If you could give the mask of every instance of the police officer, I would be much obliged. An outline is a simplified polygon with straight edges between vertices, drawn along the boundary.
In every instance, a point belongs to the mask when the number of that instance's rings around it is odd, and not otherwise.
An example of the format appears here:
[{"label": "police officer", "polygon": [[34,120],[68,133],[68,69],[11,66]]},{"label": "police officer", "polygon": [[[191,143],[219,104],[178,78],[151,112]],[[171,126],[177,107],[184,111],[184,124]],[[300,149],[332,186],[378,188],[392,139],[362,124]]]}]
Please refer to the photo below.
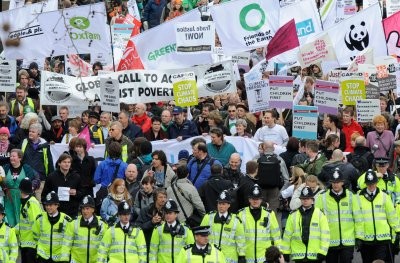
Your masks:
[{"label": "police officer", "polygon": [[353,201],[353,206],[355,218],[355,232],[356,244],[361,253],[363,262],[371,262],[375,260],[387,260],[392,258],[391,243],[391,228],[397,233],[396,236],[399,237],[400,228],[399,221],[390,196],[377,187],[378,178],[375,172],[371,170],[368,170],[365,175],[365,183],[367,187],[361,190],[355,197],[356,200]]},{"label": "police officer", "polygon": [[0,203],[0,247],[6,252],[8,259],[7,263],[11,262],[15,263],[18,256],[18,245],[16,235],[14,228],[9,227],[7,223],[4,222],[5,212],[4,206]]},{"label": "police officer", "polygon": [[230,205],[232,201],[231,196],[228,191],[224,190],[220,194],[217,200],[217,212],[211,212],[205,215],[201,223],[202,226],[209,225],[211,229],[211,233],[209,238],[210,242],[217,245],[221,250],[225,256],[227,262],[234,263],[238,262],[242,263],[246,263],[245,254],[245,248],[246,244],[243,225],[237,215],[229,212]]},{"label": "police officer", "polygon": [[21,261],[25,263],[35,263],[36,255],[36,243],[33,237],[32,226],[37,218],[43,211],[39,202],[36,198],[33,193],[32,186],[32,182],[27,178],[20,181],[19,187],[21,194],[21,210],[19,224],[15,228],[17,232],[21,251]]},{"label": "police officer", "polygon": [[185,263],[189,262],[194,263],[226,263],[225,257],[217,245],[210,245],[208,237],[210,233],[210,226],[199,226],[197,227],[193,227],[192,229],[195,239],[195,243],[182,248],[179,254],[177,259],[177,263]]},{"label": "police officer", "polygon": [[118,210],[119,222],[115,225],[110,227],[105,233],[99,247],[97,261],[105,263],[108,262],[134,262],[145,263],[147,259],[146,242],[143,232],[140,228],[133,226],[130,222],[132,209],[126,201],[122,201],[118,206]]},{"label": "police officer", "polygon": [[250,206],[244,208],[240,210],[238,216],[241,220],[244,227],[246,246],[245,257],[248,262],[256,262],[254,263],[264,262],[265,258],[265,250],[272,245],[279,246],[281,242],[281,237],[279,225],[276,217],[275,212],[266,208],[261,205],[263,200],[261,187],[259,185],[255,184],[252,188],[248,198]]},{"label": "police officer", "polygon": [[318,208],[323,211],[327,218],[329,223],[330,233],[330,245],[326,259],[326,263],[351,263],[353,257],[355,240],[354,233],[354,219],[352,203],[354,198],[352,192],[344,188],[345,179],[343,173],[336,167],[330,179],[331,186],[326,192],[322,193],[316,198],[315,205]]},{"label": "police officer", "polygon": [[302,204],[300,208],[292,212],[288,217],[281,248],[287,262],[288,261],[291,254],[291,259],[296,262],[322,262],[326,255],[329,247],[330,237],[329,227],[327,218],[321,210],[313,205],[314,199],[314,195],[310,187],[306,186],[301,192],[300,197]]},{"label": "police officer", "polygon": [[91,111],[89,114],[89,129],[91,142],[95,144],[103,144],[104,142],[104,136],[101,127],[99,127],[98,123],[100,119],[100,114],[94,111]]},{"label": "police officer", "polygon": [[81,200],[80,207],[81,215],[75,220],[67,226],[65,236],[65,245],[67,249],[70,249],[71,259],[70,263],[81,262],[92,263],[97,262],[97,253],[100,242],[107,228],[107,224],[102,221],[101,218],[94,214],[95,206],[95,201],[89,194]]},{"label": "police officer", "polygon": [[194,238],[191,230],[187,227],[179,222],[177,218],[179,211],[177,204],[174,200],[170,199],[165,203],[165,223],[158,226],[153,230],[151,239],[150,244],[150,251],[149,255],[150,263],[175,263],[180,251],[185,245],[193,244]]},{"label": "police officer", "polygon": [[[376,174],[378,178],[377,187],[384,192],[390,196],[394,204],[400,203],[400,180],[395,174],[388,170],[389,166],[389,159],[385,157],[374,158],[374,166]],[[357,183],[360,190],[366,187],[365,179],[366,173],[364,173],[358,178]]]},{"label": "police officer", "polygon": [[69,262],[69,253],[65,251],[65,247],[63,245],[64,234],[68,223],[73,221],[68,215],[58,211],[59,203],[58,195],[53,191],[48,193],[43,201],[46,212],[40,214],[35,221],[32,227],[33,235],[35,242],[37,242],[37,261],[35,262],[41,263],[64,262]]}]

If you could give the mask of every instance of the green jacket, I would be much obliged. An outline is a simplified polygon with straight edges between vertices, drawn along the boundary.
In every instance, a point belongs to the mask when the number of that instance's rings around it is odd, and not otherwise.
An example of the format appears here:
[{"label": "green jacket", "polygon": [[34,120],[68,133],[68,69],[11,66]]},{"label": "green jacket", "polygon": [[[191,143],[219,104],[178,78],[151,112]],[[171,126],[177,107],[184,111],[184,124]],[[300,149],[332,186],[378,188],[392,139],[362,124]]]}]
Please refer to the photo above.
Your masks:
[{"label": "green jacket", "polygon": [[327,160],[326,156],[322,153],[318,153],[317,157],[312,161],[311,162],[308,158],[303,164],[297,165],[297,166],[303,169],[304,172],[309,175],[313,175],[317,176],[321,173],[322,167],[325,163]]}]

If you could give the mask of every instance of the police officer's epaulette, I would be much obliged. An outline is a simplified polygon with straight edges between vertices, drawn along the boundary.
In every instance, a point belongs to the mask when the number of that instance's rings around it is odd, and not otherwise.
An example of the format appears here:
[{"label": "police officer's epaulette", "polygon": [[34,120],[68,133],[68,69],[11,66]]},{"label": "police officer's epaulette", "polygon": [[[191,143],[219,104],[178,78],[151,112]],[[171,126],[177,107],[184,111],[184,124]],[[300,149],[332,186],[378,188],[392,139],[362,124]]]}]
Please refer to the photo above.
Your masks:
[{"label": "police officer's epaulette", "polygon": [[67,222],[72,222],[73,220],[70,216],[66,215],[65,216],[65,220],[69,221]]},{"label": "police officer's epaulette", "polygon": [[263,208],[262,206],[263,210],[267,211],[268,212],[272,212],[272,210],[263,206]]},{"label": "police officer's epaulette", "polygon": [[183,247],[185,248],[183,249],[187,250],[193,247],[193,244],[189,244]]},{"label": "police officer's epaulette", "polygon": [[290,211],[290,215],[291,214],[298,211],[298,209],[297,209]]},{"label": "police officer's epaulette", "polygon": [[218,212],[216,211],[211,211],[206,214],[214,214]]},{"label": "police officer's epaulette", "polygon": [[39,214],[36,218],[36,220],[43,216],[43,214]]},{"label": "police officer's epaulette", "polygon": [[322,190],[318,193],[323,194],[327,192],[327,189],[323,189],[325,190]]},{"label": "police officer's epaulette", "polygon": [[221,247],[215,244],[213,244],[215,248],[216,248],[220,251],[221,251]]},{"label": "police officer's epaulette", "polygon": [[233,218],[236,218],[241,224],[242,222],[242,221],[240,217],[239,218],[238,214],[234,213],[230,214],[235,217]]},{"label": "police officer's epaulette", "polygon": [[238,214],[243,211],[244,211],[245,207],[240,209],[239,209],[237,213]]},{"label": "police officer's epaulette", "polygon": [[11,224],[10,226],[9,223],[5,222],[5,225],[11,228]]}]

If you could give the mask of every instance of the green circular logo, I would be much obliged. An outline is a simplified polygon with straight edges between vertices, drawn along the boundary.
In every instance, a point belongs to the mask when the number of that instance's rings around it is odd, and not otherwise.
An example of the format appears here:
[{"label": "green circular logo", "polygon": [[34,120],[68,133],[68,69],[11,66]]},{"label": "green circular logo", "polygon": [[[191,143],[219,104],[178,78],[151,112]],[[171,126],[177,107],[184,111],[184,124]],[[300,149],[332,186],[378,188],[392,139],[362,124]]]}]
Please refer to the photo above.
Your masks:
[{"label": "green circular logo", "polygon": [[[260,5],[256,3],[254,3],[244,7],[241,11],[239,17],[240,15],[240,23],[243,29],[247,30],[248,31],[255,31],[260,29],[265,23],[266,17],[264,12]],[[255,10],[261,13],[261,18],[260,22],[257,25],[253,26],[248,25],[246,19],[246,18],[248,14],[251,10]]]},{"label": "green circular logo", "polygon": [[88,28],[90,25],[90,20],[84,17],[74,17],[70,19],[70,25],[75,28],[83,30]]}]

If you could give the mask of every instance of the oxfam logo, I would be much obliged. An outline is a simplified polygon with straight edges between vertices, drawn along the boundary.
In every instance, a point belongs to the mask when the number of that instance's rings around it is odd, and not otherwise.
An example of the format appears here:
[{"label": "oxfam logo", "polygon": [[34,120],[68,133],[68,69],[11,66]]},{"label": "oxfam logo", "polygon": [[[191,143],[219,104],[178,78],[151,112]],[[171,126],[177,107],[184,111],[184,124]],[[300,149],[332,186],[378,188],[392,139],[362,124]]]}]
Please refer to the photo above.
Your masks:
[{"label": "oxfam logo", "polygon": [[87,18],[83,17],[74,17],[70,19],[70,25],[75,28],[82,30],[83,30],[87,29],[90,25],[90,21]]},{"label": "oxfam logo", "polygon": [[[241,23],[242,28],[248,31],[256,31],[260,29],[264,26],[266,18],[265,12],[264,11],[260,6],[259,4],[255,3],[243,7],[239,15],[240,21],[240,25]],[[256,19],[260,19],[259,20],[258,24],[254,23],[254,25],[249,25],[247,19],[248,14],[254,10],[260,14],[260,16],[252,16],[251,22],[255,22]]]}]

